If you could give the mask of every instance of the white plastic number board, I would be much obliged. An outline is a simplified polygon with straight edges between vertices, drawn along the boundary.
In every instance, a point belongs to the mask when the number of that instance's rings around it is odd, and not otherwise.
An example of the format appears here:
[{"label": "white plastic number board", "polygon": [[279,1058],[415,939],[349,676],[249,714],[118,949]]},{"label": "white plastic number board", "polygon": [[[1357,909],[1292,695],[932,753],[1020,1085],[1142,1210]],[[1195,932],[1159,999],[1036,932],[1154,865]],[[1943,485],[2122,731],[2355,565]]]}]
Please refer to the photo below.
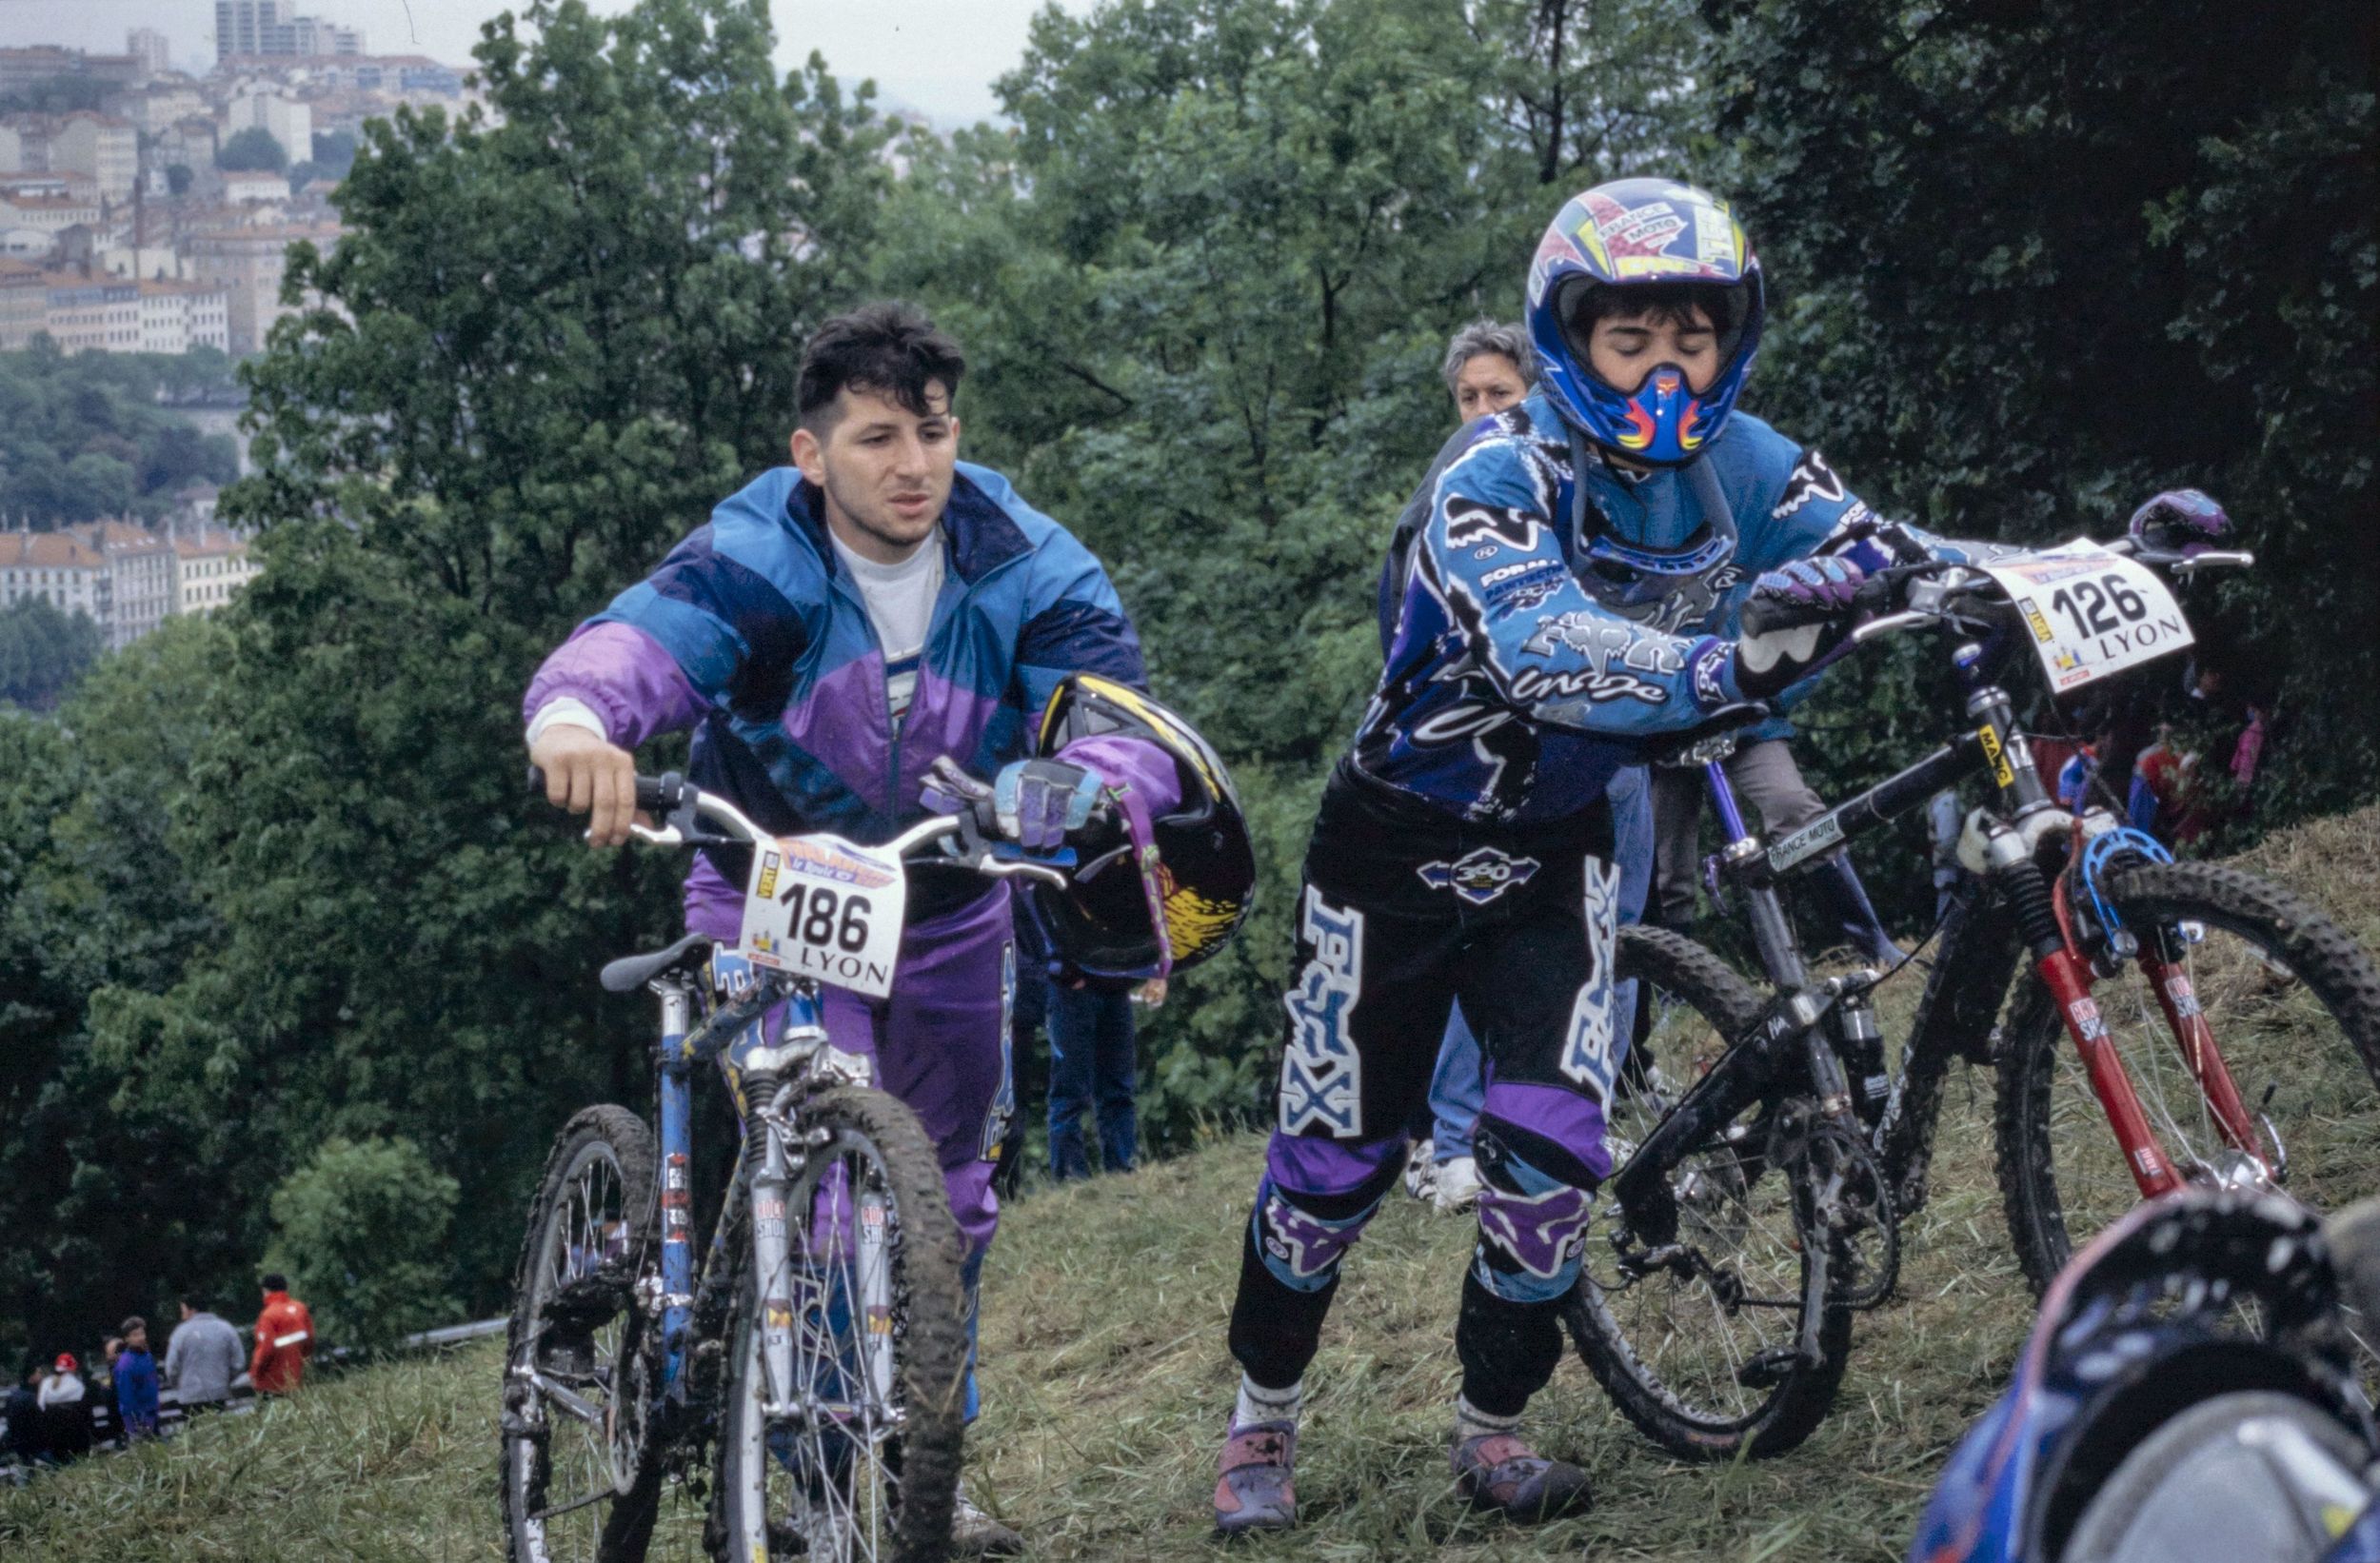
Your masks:
[{"label": "white plastic number board", "polygon": [[902,932],[906,888],[904,868],[898,858],[830,836],[816,834],[756,844],[739,949],[753,963],[811,977],[822,982],[878,998],[889,995]]},{"label": "white plastic number board", "polygon": [[2059,547],[1982,566],[2017,604],[2053,691],[2064,692],[2192,644],[2194,638],[2175,599],[2163,582],[2146,566],[2080,539]]}]

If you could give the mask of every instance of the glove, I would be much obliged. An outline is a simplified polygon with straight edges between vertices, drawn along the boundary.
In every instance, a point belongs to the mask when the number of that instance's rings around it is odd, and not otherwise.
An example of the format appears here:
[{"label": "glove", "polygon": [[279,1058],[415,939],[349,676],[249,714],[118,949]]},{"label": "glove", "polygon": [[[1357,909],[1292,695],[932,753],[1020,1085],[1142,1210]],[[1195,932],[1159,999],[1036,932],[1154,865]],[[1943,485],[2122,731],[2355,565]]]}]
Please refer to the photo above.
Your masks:
[{"label": "glove", "polygon": [[1107,790],[1098,775],[1082,767],[1049,760],[1020,761],[1004,765],[989,786],[970,775],[945,755],[934,761],[920,800],[928,810],[948,814],[972,812],[982,829],[1034,852],[1049,852],[1066,844],[1070,836],[1089,825]]},{"label": "glove", "polygon": [[1748,700],[1769,699],[1801,679],[1849,633],[1856,592],[1865,577],[1858,564],[1843,557],[1803,559],[1758,577],[1740,613],[1740,632],[1735,654],[1737,686]]},{"label": "glove", "polygon": [[2221,505],[2204,493],[2192,487],[2160,492],[2142,505],[2132,516],[2128,530],[2135,542],[2161,552],[2177,552],[2187,558],[2205,551],[2231,533],[2232,524]]}]

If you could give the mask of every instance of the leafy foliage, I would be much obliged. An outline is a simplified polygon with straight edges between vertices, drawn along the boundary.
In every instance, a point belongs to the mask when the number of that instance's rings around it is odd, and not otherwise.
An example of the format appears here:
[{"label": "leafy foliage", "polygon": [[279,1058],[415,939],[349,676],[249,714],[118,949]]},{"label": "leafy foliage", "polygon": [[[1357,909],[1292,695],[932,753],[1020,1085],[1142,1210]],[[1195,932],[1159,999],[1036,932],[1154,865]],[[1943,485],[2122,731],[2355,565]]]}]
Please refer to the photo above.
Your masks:
[{"label": "leafy foliage", "polygon": [[28,596],[0,611],[0,700],[37,713],[51,711],[105,650],[104,633],[86,613],[69,613],[40,596]]},{"label": "leafy foliage", "polygon": [[[2193,608],[2209,656],[2274,708],[2277,727],[2262,805],[2267,823],[2370,797],[2380,758],[2380,643],[2367,631],[2380,606],[2380,567],[2369,546],[2374,511],[2375,318],[2380,318],[2380,140],[2367,74],[2375,21],[2368,8],[2320,3],[2274,19],[2212,3],[2083,5],[2061,0],[1946,8],[1873,0],[1706,0],[1718,38],[1719,120],[1733,152],[1727,178],[1787,295],[1775,352],[1758,376],[1763,410],[1823,444],[1863,493],[1953,531],[2039,542],[2111,533],[2149,492],[2192,484],[2226,501],[2259,568]],[[1888,709],[1887,685],[1843,682],[1820,701],[1820,717],[1857,726]],[[1836,788],[1874,769],[1824,768]]]},{"label": "leafy foliage", "polygon": [[226,171],[284,171],[289,165],[288,152],[269,131],[261,127],[251,127],[236,132],[225,140],[216,152],[216,168]]},{"label": "leafy foliage", "polygon": [[[1739,197],[1776,292],[1754,410],[1817,445],[1871,502],[1954,533],[2042,539],[2110,531],[2146,492],[2193,482],[2229,501],[2263,567],[2202,612],[2212,652],[2272,683],[2278,786],[2259,787],[2262,822],[2370,795],[2376,767],[2372,529],[2373,97],[2344,63],[2369,56],[2370,24],[2330,0],[2275,18],[2212,5],[2019,0],[1949,8],[1849,0],[1112,0],[1082,16],[1046,10],[1001,94],[1014,127],[935,139],[884,124],[817,58],[779,79],[760,0],[647,0],[618,19],[549,0],[488,25],[478,51],[488,111],[407,110],[367,127],[337,195],[347,230],[335,255],[294,251],[290,298],[318,297],[248,368],[262,471],[226,495],[268,568],[233,609],[101,663],[47,723],[0,711],[0,1303],[37,1334],[68,1327],[56,1276],[103,1317],[252,1271],[277,1188],[335,1189],[354,1165],[432,1167],[457,1183],[451,1238],[414,1278],[478,1310],[496,1302],[544,1143],[586,1100],[642,1101],[647,1017],[585,979],[600,959],[667,937],[679,865],[656,854],[591,855],[518,793],[519,694],[538,658],[757,470],[782,462],[800,341],[828,313],[874,293],[919,299],[966,346],[965,442],[1105,558],[1148,645],[1154,683],[1225,751],[1244,794],[1265,880],[1249,935],[1150,1019],[1146,1137],[1159,1149],[1262,1114],[1298,861],[1318,794],[1378,672],[1372,588],[1389,522],[1452,421],[1436,371],[1446,333],[1476,314],[1513,318],[1536,232],[1570,190],[1624,172],[1680,171]],[[146,425],[154,370],[39,351],[0,361],[0,511],[67,521],[121,493],[136,510],[215,456]],[[1937,741],[1938,670],[1911,652],[1850,663],[1804,711],[1803,761],[1824,793],[1862,786]],[[1930,896],[1917,856],[1868,859],[1876,900],[1908,923]]]},{"label": "leafy foliage", "polygon": [[269,1201],[276,1234],[266,1265],[290,1276],[299,1296],[306,1297],[327,1338],[342,1344],[382,1348],[415,1331],[448,1321],[454,1304],[448,1289],[451,1272],[445,1250],[460,1186],[410,1139],[396,1137],[355,1141],[332,1137],[275,1189]]},{"label": "leafy foliage", "polygon": [[0,522],[42,529],[106,517],[158,519],[171,507],[175,492],[194,480],[228,485],[236,475],[236,452],[228,437],[200,433],[156,400],[161,390],[181,391],[229,380],[228,360],[211,348],[186,356],[88,353],[66,357],[44,335],[27,351],[0,354]]}]

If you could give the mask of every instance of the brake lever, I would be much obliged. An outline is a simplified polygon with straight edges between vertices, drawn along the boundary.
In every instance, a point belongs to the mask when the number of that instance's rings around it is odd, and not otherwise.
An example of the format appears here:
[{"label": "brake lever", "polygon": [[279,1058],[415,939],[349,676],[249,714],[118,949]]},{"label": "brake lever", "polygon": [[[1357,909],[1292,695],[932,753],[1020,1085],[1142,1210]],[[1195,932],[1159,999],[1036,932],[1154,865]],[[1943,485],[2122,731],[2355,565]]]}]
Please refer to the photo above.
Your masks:
[{"label": "brake lever", "polygon": [[1905,610],[1866,622],[1853,630],[1847,640],[1850,644],[1863,644],[1885,634],[1905,628],[1935,622],[1939,615],[1928,611]]},{"label": "brake lever", "polygon": [[[995,879],[1024,879],[1063,890],[1071,881],[1062,867],[1022,858],[1021,847],[985,835],[970,810],[952,816],[958,823],[957,832],[941,840],[942,857],[918,860],[918,866],[945,866],[962,868]],[[1070,867],[1075,857],[1071,848],[1061,848],[1060,855]]]},{"label": "brake lever", "polygon": [[2209,550],[2197,554],[2177,558],[2168,567],[2175,574],[2188,575],[2201,569],[2217,568],[2253,568],[2255,562],[2254,552],[2247,550]]}]

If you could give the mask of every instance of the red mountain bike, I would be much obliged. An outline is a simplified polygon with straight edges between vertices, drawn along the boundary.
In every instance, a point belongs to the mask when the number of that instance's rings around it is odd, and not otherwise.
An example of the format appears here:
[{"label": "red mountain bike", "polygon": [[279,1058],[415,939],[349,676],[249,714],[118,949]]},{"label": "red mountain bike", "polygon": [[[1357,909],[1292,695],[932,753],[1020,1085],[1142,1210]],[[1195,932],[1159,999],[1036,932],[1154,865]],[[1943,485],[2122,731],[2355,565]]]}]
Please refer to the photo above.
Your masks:
[{"label": "red mountain bike", "polygon": [[[1983,565],[1923,564],[1888,571],[1866,595],[1881,610],[1845,647],[1920,626],[1947,633],[1962,697],[1956,736],[1918,762],[1771,844],[1747,830],[1716,760],[1706,770],[1729,841],[1711,872],[1745,903],[1770,992],[1760,996],[1714,956],[1672,932],[1625,930],[1617,974],[1650,987],[1650,1034],[1623,1070],[1611,1109],[1616,1155],[1609,1253],[1593,1252],[1569,1314],[1583,1357],[1626,1415],[1664,1448],[1690,1459],[1779,1453],[1805,1438],[1830,1408],[1849,1347],[1849,1314],[1891,1296],[1898,1268],[1898,1221],[1920,1204],[1948,1065],[1958,1057],[1995,1067],[1997,1171],[2013,1238],[2034,1290],[2045,1289],[2076,1246],[2142,1198],[2192,1184],[2279,1192],[2322,1210],[2380,1188],[2380,971],[2350,938],[2291,894],[2228,866],[2173,862],[2154,841],[2096,811],[2075,816],[2050,799],[2003,682],[2040,678],[2057,694],[2190,644],[2188,622],[2152,564],[2180,573],[2252,563],[2247,555],[2165,552],[2135,539],[2003,557]],[[1971,775],[1988,781],[1993,801],[1969,813],[1959,852],[1973,876],[1952,912],[1894,1075],[1871,994],[1889,972],[1813,978],[1796,942],[1781,885],[1843,843]],[[1762,714],[1755,709],[1714,723],[1722,733]],[[2030,973],[2000,1022],[2020,962]]]}]

